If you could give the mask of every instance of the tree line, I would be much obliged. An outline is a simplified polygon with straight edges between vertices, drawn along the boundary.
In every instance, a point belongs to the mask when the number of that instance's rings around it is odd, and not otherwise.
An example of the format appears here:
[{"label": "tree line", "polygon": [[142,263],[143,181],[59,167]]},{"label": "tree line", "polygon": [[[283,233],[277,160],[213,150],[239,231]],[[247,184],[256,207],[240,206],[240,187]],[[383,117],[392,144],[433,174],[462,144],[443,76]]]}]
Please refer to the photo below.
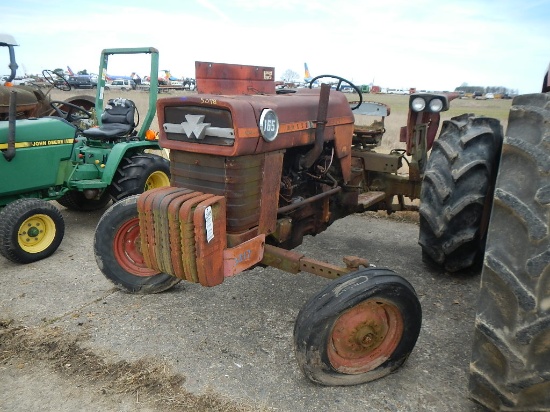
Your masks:
[{"label": "tree line", "polygon": [[479,86],[471,86],[465,83],[460,86],[455,88],[455,92],[463,92],[468,94],[472,94],[476,92],[480,92],[484,94],[487,93],[499,94],[516,95],[518,94],[518,90],[509,88],[502,86],[485,86],[487,87]]}]

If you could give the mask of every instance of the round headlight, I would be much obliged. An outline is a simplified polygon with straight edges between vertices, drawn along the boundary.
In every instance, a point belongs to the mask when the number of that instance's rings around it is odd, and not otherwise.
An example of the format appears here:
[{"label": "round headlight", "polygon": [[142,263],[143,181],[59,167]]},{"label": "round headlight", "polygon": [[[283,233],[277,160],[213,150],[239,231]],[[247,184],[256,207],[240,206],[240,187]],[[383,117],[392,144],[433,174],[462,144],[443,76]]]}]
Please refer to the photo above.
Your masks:
[{"label": "round headlight", "polygon": [[426,106],[426,101],[421,97],[417,97],[413,99],[411,103],[411,109],[416,112],[419,112],[424,110]]},{"label": "round headlight", "polygon": [[435,98],[436,99],[432,99],[429,104],[430,111],[435,112],[440,112],[443,108],[443,102],[441,99]]}]

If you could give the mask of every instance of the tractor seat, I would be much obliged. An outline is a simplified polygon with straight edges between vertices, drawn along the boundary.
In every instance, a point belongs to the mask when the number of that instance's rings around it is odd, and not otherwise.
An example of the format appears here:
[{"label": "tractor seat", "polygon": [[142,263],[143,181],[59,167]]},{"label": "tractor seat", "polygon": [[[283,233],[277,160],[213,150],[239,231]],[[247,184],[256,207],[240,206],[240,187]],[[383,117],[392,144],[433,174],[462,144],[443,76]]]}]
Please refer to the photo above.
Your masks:
[{"label": "tractor seat", "polygon": [[122,98],[109,99],[101,118],[102,125],[99,127],[89,128],[81,133],[86,137],[96,139],[111,140],[115,138],[130,135],[136,126],[134,119],[136,108],[134,102],[128,99]]}]

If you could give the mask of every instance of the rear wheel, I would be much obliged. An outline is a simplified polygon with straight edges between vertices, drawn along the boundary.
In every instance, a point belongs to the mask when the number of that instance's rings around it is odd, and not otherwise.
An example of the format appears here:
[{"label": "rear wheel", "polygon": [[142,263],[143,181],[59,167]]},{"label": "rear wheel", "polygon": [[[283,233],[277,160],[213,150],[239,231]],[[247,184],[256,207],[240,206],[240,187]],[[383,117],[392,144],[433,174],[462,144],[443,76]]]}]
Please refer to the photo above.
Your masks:
[{"label": "rear wheel", "polygon": [[29,263],[46,258],[55,252],[63,239],[65,227],[63,218],[59,210],[49,202],[38,199],[19,199],[7,205],[0,213],[0,253],[9,260],[18,263]]},{"label": "rear wheel", "polygon": [[128,157],[124,157],[121,161],[117,170],[114,175],[110,189],[111,196],[117,201],[129,196],[139,194],[151,189],[170,185],[170,174],[169,161],[161,156],[147,153],[141,153]]},{"label": "rear wheel", "polygon": [[488,230],[487,245],[481,279],[481,289],[476,319],[472,359],[470,367],[470,391],[473,399],[493,410],[539,411],[548,409],[550,405],[550,200],[550,148],[548,144],[550,133],[550,94],[534,94],[515,97],[512,106],[497,179],[492,212]]},{"label": "rear wheel", "polygon": [[101,196],[97,199],[89,199],[85,197],[84,193],[77,190],[72,190],[65,193],[61,198],[57,199],[57,202],[63,206],[71,210],[80,211],[93,211],[103,209],[111,201],[111,197],[108,191],[104,191]]},{"label": "rear wheel", "polygon": [[311,298],[298,315],[294,330],[294,343],[296,358],[304,374],[313,381],[325,385],[355,385],[381,378],[396,370],[405,362],[415,345],[420,331],[422,314],[420,303],[412,286],[404,279],[388,269],[368,268],[354,272],[335,280],[319,293]]},{"label": "rear wheel", "polygon": [[472,115],[463,115],[444,122],[440,137],[435,142],[426,166],[420,197],[420,226],[419,243],[422,248],[424,260],[442,267],[449,272],[455,272],[470,267],[481,260],[483,255],[487,223],[489,219],[492,194],[502,142],[502,130],[498,120],[489,118],[477,118]]},{"label": "rear wheel", "polygon": [[156,293],[164,291],[178,283],[180,279],[164,273],[160,273],[147,267],[141,251],[141,239],[137,206],[137,196],[132,196],[112,205],[103,215],[97,225],[94,240],[94,249],[96,261],[103,274],[119,288],[134,293]]}]

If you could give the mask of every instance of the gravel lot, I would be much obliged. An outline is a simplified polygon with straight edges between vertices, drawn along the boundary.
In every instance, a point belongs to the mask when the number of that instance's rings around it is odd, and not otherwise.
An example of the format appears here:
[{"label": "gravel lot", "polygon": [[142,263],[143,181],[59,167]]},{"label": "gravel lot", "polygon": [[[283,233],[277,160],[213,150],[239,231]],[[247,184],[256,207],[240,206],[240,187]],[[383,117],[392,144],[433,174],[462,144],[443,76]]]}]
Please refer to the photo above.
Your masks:
[{"label": "gravel lot", "polygon": [[330,281],[307,274],[291,275],[272,268],[257,268],[228,279],[220,286],[208,288],[182,282],[163,294],[138,296],[118,291],[99,271],[92,252],[93,233],[102,211],[84,214],[67,210],[60,206],[67,225],[65,237],[58,251],[48,259],[28,265],[16,265],[0,257],[0,369],[0,411],[22,411],[205,410],[230,410],[318,411],[323,410],[370,411],[477,411],[482,409],[468,399],[467,376],[479,278],[479,272],[454,277],[425,266],[417,242],[419,227],[408,219],[389,218],[377,213],[350,216],[337,222],[321,235],[306,238],[299,250],[308,256],[340,264],[344,254],[365,257],[378,266],[391,268],[408,279],[416,289],[423,307],[423,325],[417,345],[405,365],[394,374],[369,384],[351,387],[324,387],[313,384],[304,377],[295,361],[292,338],[294,320],[302,304]]}]

